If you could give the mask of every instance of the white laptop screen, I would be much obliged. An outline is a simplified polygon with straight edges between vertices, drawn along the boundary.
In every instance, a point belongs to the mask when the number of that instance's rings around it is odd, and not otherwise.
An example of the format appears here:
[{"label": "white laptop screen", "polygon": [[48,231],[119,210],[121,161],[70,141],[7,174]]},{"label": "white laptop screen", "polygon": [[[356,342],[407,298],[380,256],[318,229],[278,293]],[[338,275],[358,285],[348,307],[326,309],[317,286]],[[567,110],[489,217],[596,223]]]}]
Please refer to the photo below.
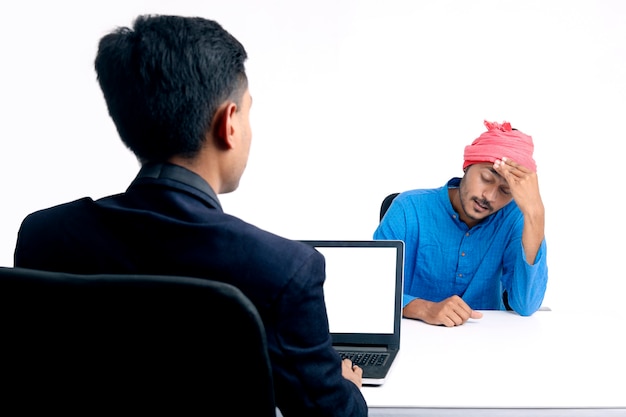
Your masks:
[{"label": "white laptop screen", "polygon": [[392,334],[394,330],[394,312],[395,304],[397,249],[393,247],[376,247],[360,246],[356,247],[340,246],[317,246],[316,249],[323,254],[326,260],[326,280],[324,286],[324,291],[331,333],[353,333]]}]

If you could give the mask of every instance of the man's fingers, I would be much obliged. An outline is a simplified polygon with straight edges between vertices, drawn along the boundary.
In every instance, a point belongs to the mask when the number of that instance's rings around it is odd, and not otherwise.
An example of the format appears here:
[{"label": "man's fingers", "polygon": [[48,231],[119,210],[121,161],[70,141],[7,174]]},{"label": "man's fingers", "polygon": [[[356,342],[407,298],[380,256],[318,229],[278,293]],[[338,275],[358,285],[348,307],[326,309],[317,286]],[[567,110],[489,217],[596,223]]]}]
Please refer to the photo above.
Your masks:
[{"label": "man's fingers", "polygon": [[479,319],[483,317],[483,315],[482,313],[478,311],[472,310],[470,317],[470,318],[475,319]]},{"label": "man's fingers", "polygon": [[501,160],[496,160],[494,163],[494,167],[496,164],[504,168],[505,167],[510,167],[509,172],[514,173],[518,170],[522,173],[524,174],[528,174],[532,172],[531,170],[509,158],[505,157],[502,157]]},{"label": "man's fingers", "polygon": [[443,324],[448,327],[461,325],[465,323],[468,319],[478,319],[482,318],[482,313],[477,311],[472,310],[467,304],[460,299],[461,303],[456,304],[450,307],[452,307],[446,315],[446,320],[444,320]]}]

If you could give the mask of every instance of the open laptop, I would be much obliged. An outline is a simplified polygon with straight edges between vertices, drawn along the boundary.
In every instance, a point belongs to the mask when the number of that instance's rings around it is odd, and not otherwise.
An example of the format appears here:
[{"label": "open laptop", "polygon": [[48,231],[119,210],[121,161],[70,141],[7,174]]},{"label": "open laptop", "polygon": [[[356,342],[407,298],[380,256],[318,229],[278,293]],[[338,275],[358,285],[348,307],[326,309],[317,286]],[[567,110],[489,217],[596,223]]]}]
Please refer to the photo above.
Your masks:
[{"label": "open laptop", "polygon": [[390,368],[399,350],[404,266],[404,245],[402,241],[382,240],[360,241],[316,240],[303,240],[323,254],[326,260],[326,280],[324,286],[324,291],[333,345],[343,358],[348,357],[363,369],[363,385],[382,385],[386,380]]}]

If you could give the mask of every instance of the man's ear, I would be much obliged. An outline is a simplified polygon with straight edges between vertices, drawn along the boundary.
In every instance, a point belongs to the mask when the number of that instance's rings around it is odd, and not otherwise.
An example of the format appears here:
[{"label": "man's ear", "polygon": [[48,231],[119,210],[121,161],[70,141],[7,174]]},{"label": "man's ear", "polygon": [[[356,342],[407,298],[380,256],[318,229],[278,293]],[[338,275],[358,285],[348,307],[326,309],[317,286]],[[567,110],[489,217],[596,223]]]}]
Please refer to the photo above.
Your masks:
[{"label": "man's ear", "polygon": [[225,149],[230,149],[234,146],[235,132],[236,128],[234,122],[234,117],[237,110],[237,105],[233,102],[227,102],[221,107],[217,111],[213,122],[216,144],[219,147]]}]

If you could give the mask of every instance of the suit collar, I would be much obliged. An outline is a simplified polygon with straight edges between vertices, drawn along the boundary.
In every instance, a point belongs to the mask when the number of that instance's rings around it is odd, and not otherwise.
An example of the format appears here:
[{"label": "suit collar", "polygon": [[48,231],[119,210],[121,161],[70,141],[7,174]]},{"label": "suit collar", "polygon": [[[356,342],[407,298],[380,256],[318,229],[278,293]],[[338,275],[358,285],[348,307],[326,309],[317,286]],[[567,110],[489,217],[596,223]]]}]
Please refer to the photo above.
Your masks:
[{"label": "suit collar", "polygon": [[221,209],[222,208],[217,195],[208,183],[201,177],[195,173],[183,167],[177,165],[166,163],[160,163],[156,164],[147,164],[142,167],[135,180],[142,178],[164,179],[173,181],[184,184],[200,191],[209,199],[211,204]]}]

